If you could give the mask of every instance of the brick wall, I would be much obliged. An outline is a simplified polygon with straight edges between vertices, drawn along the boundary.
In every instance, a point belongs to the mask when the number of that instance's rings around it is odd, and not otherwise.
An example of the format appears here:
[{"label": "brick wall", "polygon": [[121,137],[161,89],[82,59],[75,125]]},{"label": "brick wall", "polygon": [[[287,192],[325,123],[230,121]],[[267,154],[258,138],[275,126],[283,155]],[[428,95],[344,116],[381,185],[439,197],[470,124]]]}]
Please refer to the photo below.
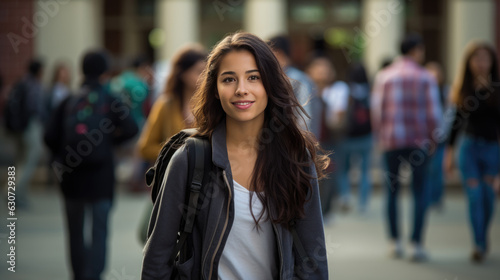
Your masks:
[{"label": "brick wall", "polygon": [[25,73],[26,65],[29,60],[32,56],[34,52],[34,35],[31,27],[33,22],[34,4],[34,0],[0,0],[0,72],[3,82],[3,86],[0,92],[0,108],[3,108],[5,95],[11,85]]}]

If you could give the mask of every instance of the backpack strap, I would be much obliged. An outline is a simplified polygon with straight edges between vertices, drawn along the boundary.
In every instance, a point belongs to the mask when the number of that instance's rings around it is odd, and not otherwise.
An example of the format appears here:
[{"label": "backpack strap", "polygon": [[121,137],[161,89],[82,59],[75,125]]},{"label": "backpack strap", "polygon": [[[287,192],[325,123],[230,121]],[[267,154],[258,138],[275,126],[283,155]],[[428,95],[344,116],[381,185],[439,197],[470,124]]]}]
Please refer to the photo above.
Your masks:
[{"label": "backpack strap", "polygon": [[[183,232],[191,233],[194,225],[194,219],[197,213],[197,208],[198,200],[200,192],[202,186],[202,182],[204,173],[204,153],[206,141],[198,138],[190,138],[194,142],[195,162],[195,166],[192,180],[190,186],[190,192],[187,212]],[[188,143],[189,146],[189,140]]]},{"label": "backpack strap", "polygon": [[[186,140],[186,146],[189,152],[194,153],[195,164],[194,165],[194,170],[192,180],[189,184],[188,206],[186,210],[184,210],[183,217],[185,217],[184,225],[180,231],[180,236],[169,260],[169,264],[173,264],[177,256],[183,247],[189,235],[192,233],[196,216],[198,212],[198,207],[199,195],[202,187],[202,183],[205,169],[205,151],[208,147],[208,141],[200,138],[192,137]],[[190,161],[194,157],[188,157]],[[193,166],[191,164],[187,166]]]}]

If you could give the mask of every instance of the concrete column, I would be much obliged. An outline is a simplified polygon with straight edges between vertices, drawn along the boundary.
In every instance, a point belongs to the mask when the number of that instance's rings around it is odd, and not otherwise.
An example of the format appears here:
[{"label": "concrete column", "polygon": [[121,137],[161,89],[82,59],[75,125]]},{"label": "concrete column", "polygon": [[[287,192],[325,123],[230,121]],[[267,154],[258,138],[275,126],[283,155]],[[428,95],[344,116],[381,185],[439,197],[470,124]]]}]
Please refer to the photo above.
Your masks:
[{"label": "concrete column", "polygon": [[468,42],[472,40],[481,40],[494,44],[495,40],[495,17],[500,16],[495,13],[496,9],[494,0],[477,0],[473,1],[467,0],[448,0],[448,34],[447,47],[448,53],[446,66],[448,82],[453,82],[462,61],[465,48]]},{"label": "concrete column", "polygon": [[124,13],[122,17],[122,29],[123,38],[122,36],[123,55],[127,58],[131,58],[135,57],[138,53],[140,49],[140,45],[141,41],[139,35],[140,30],[137,26],[136,13],[136,0],[124,0],[123,5]]},{"label": "concrete column", "polygon": [[47,1],[37,0],[35,4],[34,25],[38,30],[35,38],[35,55],[42,57],[46,65],[44,79],[47,83],[52,77],[52,67],[55,62],[62,59],[69,62],[72,70],[72,84],[74,87],[82,82],[81,65],[82,55],[89,50],[103,47],[103,19],[102,0],[67,0]]},{"label": "concrete column", "polygon": [[263,39],[268,39],[275,35],[286,34],[288,29],[287,24],[287,5],[285,0],[246,0],[244,10],[245,11],[243,24],[244,30],[255,34]]},{"label": "concrete column", "polygon": [[163,45],[157,51],[157,59],[162,60],[169,60],[177,50],[185,44],[198,42],[199,9],[198,4],[198,0],[157,0],[156,13],[156,26],[162,30],[163,30],[165,39]]},{"label": "concrete column", "polygon": [[399,47],[400,42],[404,35],[404,2],[400,0],[364,0],[362,4],[362,13],[361,28],[355,28],[355,40],[359,40],[364,43],[359,44],[364,48],[364,62],[369,76],[373,77],[376,73],[384,59],[395,57],[400,54]]}]

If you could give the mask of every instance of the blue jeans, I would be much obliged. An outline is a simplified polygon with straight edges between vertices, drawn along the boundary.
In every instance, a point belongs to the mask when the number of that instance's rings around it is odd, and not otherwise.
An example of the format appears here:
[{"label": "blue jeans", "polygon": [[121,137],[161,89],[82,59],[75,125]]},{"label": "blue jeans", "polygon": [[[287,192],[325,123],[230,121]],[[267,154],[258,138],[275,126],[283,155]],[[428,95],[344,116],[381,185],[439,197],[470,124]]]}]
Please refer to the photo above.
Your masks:
[{"label": "blue jeans", "polygon": [[[487,177],[493,177],[499,173],[500,163],[500,147],[498,142],[487,141],[464,135],[463,140],[459,148],[459,160],[458,165],[461,172],[464,188],[467,194],[469,207],[469,217],[472,228],[474,244],[481,251],[486,251],[488,246],[487,241],[487,233],[493,217],[495,202],[495,193],[493,189],[492,182],[484,178]],[[474,179],[475,183],[469,182]]]},{"label": "blue jeans", "polygon": [[[65,198],[65,205],[68,231],[69,235],[70,255],[74,278],[75,280],[88,279],[99,280],[105,266],[106,254],[106,247],[108,227],[108,218],[112,203],[110,199],[104,199],[93,202],[84,201],[84,200]],[[85,217],[88,210],[92,218],[92,239],[90,243],[85,241],[84,232]]]},{"label": "blue jeans", "polygon": [[28,206],[28,195],[30,184],[43,152],[43,124],[37,119],[32,119],[25,131],[15,136],[17,148],[16,163],[17,167],[16,173],[18,174],[19,178],[16,185],[16,205],[21,207]]},{"label": "blue jeans", "polygon": [[416,244],[422,244],[422,234],[424,226],[427,203],[426,179],[427,174],[428,156],[426,152],[417,148],[404,148],[384,152],[383,157],[385,162],[386,170],[385,178],[387,185],[387,211],[389,232],[391,239],[398,240],[400,236],[398,222],[398,195],[400,190],[399,175],[399,168],[402,162],[410,165],[412,172],[412,181],[411,186],[414,200],[413,217],[413,229],[411,241]]},{"label": "blue jeans", "polygon": [[445,143],[442,143],[437,146],[436,150],[430,159],[428,166],[428,180],[429,206],[442,204],[444,187],[443,168],[443,162],[445,147]]},{"label": "blue jeans", "polygon": [[338,172],[338,176],[340,191],[340,199],[345,202],[348,202],[350,195],[350,188],[349,171],[352,167],[350,162],[352,157],[356,157],[359,158],[360,166],[360,176],[361,174],[359,190],[359,206],[361,211],[365,211],[368,205],[368,202],[371,191],[370,166],[372,143],[372,135],[345,139],[342,144],[338,152],[339,159]]}]

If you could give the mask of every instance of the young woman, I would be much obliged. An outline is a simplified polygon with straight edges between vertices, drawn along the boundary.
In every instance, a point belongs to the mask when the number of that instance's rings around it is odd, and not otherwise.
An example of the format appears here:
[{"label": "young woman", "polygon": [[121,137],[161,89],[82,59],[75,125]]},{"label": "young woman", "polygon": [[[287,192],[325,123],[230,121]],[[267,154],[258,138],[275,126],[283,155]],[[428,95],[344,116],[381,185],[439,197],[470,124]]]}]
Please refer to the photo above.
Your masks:
[{"label": "young woman", "polygon": [[191,127],[194,122],[194,118],[189,103],[194,94],[197,87],[198,80],[205,67],[207,54],[201,46],[190,46],[182,49],[176,54],[172,62],[172,70],[167,80],[164,93],[155,102],[141,134],[138,144],[138,148],[140,153],[143,158],[154,163],[158,155],[165,140],[169,138],[184,128]]},{"label": "young woman", "polygon": [[[189,105],[198,85],[198,81],[206,63],[207,54],[201,46],[187,46],[177,52],[172,62],[171,72],[167,80],[164,93],[158,99],[154,104],[139,139],[137,143],[137,147],[141,157],[149,163],[154,163],[159,154],[162,147],[166,140],[181,130],[193,126],[194,118],[192,111]],[[152,206],[149,200],[144,215],[139,227],[139,237],[142,242],[145,242],[147,238],[147,229]]]},{"label": "young woman", "polygon": [[[317,182],[328,162],[328,158],[317,154],[318,146],[311,134],[300,129],[295,112],[302,109],[294,96],[293,89],[268,45],[256,36],[248,33],[236,33],[223,39],[211,52],[206,68],[202,75],[202,83],[195,96],[194,114],[199,134],[209,137],[212,149],[213,172],[210,183],[203,186],[203,203],[196,218],[195,225],[190,241],[186,260],[175,264],[167,263],[176,243],[182,212],[181,202],[185,199],[188,160],[185,148],[180,148],[171,159],[163,181],[164,190],[154,206],[158,213],[155,226],[145,248],[142,275],[142,279],[171,279],[174,269],[184,279],[290,279],[294,277],[312,279],[328,279],[326,252]],[[296,233],[308,258],[301,259],[293,241],[292,231]]]},{"label": "young woman", "polygon": [[452,170],[453,156],[452,148],[460,130],[465,130],[459,149],[458,165],[462,176],[464,188],[467,194],[469,205],[469,215],[473,233],[474,247],[471,257],[472,262],[481,262],[488,250],[488,231],[494,211],[495,197],[494,184],[499,182],[500,174],[500,94],[498,66],[494,49],[490,45],[483,43],[471,43],[468,47],[464,57],[464,62],[462,71],[457,78],[451,93],[452,102],[456,105],[456,113],[446,153],[445,164],[447,174]]}]

